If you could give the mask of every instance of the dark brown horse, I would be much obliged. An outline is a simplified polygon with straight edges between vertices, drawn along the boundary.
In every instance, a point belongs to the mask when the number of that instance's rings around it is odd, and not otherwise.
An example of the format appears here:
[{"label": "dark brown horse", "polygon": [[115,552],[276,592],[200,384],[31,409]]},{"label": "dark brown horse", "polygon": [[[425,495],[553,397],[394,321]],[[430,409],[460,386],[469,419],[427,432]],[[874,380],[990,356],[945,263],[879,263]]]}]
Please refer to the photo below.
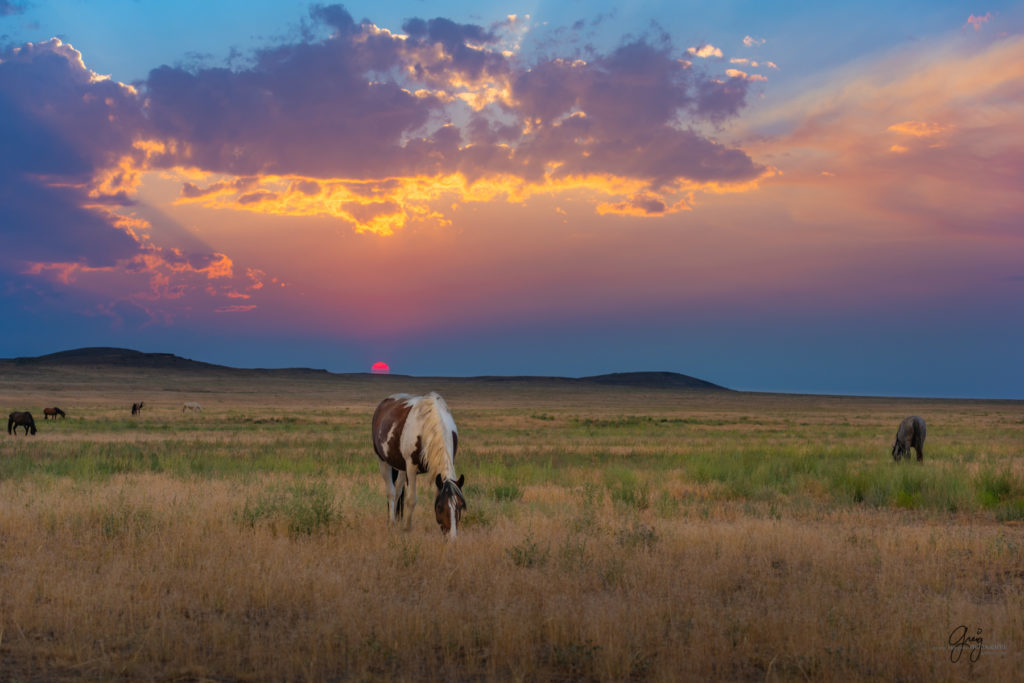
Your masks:
[{"label": "dark brown horse", "polygon": [[44,421],[50,419],[56,420],[58,416],[61,418],[66,418],[65,412],[58,407],[55,406],[53,407],[44,408]]},{"label": "dark brown horse", "polygon": [[416,475],[427,472],[437,489],[434,507],[436,519],[442,532],[447,539],[456,539],[458,523],[467,505],[461,489],[465,480],[464,476],[456,477],[454,459],[458,444],[458,435],[454,421],[443,398],[434,392],[423,396],[393,395],[383,400],[375,411],[372,422],[372,441],[388,496],[389,521],[393,525],[402,519],[406,488],[409,488],[408,515],[404,521],[405,530],[411,529],[412,513],[416,503]]},{"label": "dark brown horse", "polygon": [[16,434],[17,427],[24,427],[26,436],[30,433],[34,436],[37,432],[35,422],[30,412],[13,412],[9,414],[8,429],[8,434]]},{"label": "dark brown horse", "polygon": [[145,402],[140,401],[140,402],[132,404],[131,413],[134,416],[140,415]]},{"label": "dark brown horse", "polygon": [[892,456],[897,463],[904,457],[910,458],[910,449],[914,448],[917,452],[917,462],[923,462],[923,445],[925,440],[926,430],[925,422],[921,417],[913,416],[904,419],[900,424],[892,450]]}]

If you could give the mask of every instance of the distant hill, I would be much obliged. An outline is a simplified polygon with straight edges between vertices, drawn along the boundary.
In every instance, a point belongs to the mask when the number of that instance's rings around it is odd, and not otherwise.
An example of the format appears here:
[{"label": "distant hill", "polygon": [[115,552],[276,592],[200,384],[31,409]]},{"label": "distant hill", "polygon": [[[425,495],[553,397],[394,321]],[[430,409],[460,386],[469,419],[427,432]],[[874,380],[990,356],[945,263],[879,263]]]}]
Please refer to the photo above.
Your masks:
[{"label": "distant hill", "polygon": [[579,378],[583,381],[605,385],[662,388],[678,388],[724,390],[728,389],[710,382],[679,373],[663,371],[659,372],[624,372],[599,375]]},{"label": "distant hill", "polygon": [[[110,366],[128,368],[167,369],[196,371],[285,373],[290,372],[328,374],[326,370],[318,370],[307,368],[292,368],[276,370],[235,368],[188,359],[169,353],[151,353],[112,347],[89,347],[48,354],[36,357],[22,357],[0,361],[20,365],[75,366]],[[691,376],[673,372],[623,372],[576,378],[545,376],[487,376],[464,378],[468,381],[509,382],[566,382],[578,384],[667,389],[692,389],[730,391],[726,388]],[[443,378],[452,381],[457,381],[461,378]],[[390,375],[397,380],[402,375]]]},{"label": "distant hill", "polygon": [[147,353],[129,349],[106,347],[89,347],[54,353],[36,357],[20,357],[8,361],[22,365],[58,365],[91,366],[99,365],[123,367],[207,370],[220,369],[228,369],[223,366],[188,359],[167,353]]},{"label": "distant hill", "polygon": [[591,384],[628,387],[670,389],[693,389],[727,391],[732,391],[725,387],[680,373],[660,371],[651,371],[647,372],[624,372],[574,378],[547,376],[480,376],[469,379],[491,382],[529,382],[533,383],[554,382],[571,382],[577,384]]}]

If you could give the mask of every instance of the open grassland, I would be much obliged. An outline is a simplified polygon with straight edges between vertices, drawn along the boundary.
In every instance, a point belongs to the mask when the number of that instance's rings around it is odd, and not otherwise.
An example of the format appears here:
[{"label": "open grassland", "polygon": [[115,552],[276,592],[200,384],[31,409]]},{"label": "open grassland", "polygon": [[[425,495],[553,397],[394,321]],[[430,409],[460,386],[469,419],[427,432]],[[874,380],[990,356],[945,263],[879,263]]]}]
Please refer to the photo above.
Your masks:
[{"label": "open grassland", "polygon": [[[4,680],[105,679],[327,680],[335,679],[726,680],[1012,680],[1024,666],[1024,403],[783,396],[609,388],[549,382],[482,382],[296,374],[6,367],[0,381],[0,408],[33,411],[41,431],[34,437],[3,435],[0,448],[0,677]],[[433,390],[444,393],[460,428],[459,471],[465,473],[468,510],[457,544],[442,544],[423,477],[412,533],[388,532],[383,487],[369,443],[369,415],[388,392]],[[911,413],[928,420],[925,463],[894,464],[888,453],[899,420]],[[42,423],[42,407],[56,404],[69,414],[65,421]],[[963,628],[985,646],[951,646]],[[180,412],[190,399],[203,404],[202,414]],[[130,404],[145,400],[142,416],[131,418]]]}]

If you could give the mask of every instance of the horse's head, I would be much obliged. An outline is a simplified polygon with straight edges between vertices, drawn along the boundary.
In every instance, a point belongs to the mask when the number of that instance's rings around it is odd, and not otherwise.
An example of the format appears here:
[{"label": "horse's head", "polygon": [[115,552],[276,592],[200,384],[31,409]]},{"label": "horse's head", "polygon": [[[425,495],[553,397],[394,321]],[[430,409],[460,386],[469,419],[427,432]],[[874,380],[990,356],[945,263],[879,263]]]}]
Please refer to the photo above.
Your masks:
[{"label": "horse's head", "polygon": [[892,450],[892,456],[895,461],[898,462],[907,454],[906,452],[907,450],[905,446],[898,437],[897,437],[893,445]]},{"label": "horse's head", "polygon": [[438,493],[434,503],[435,516],[442,532],[449,540],[457,537],[457,529],[462,513],[466,508],[466,502],[461,489],[465,479],[464,475],[459,476],[458,481],[443,479],[439,473],[435,478]]}]

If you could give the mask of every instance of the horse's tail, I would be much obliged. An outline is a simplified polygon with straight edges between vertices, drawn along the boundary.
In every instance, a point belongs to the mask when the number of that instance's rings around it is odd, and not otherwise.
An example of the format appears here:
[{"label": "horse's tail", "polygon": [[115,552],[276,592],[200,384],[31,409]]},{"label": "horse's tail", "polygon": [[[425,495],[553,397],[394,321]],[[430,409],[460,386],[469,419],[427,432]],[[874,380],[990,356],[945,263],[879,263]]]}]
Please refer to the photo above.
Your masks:
[{"label": "horse's tail", "polygon": [[[397,494],[395,502],[395,519],[396,521],[403,518],[404,512],[404,500],[406,488],[404,485],[398,494]],[[393,468],[391,474],[392,480],[392,484],[395,484],[399,476],[399,470]]]}]

